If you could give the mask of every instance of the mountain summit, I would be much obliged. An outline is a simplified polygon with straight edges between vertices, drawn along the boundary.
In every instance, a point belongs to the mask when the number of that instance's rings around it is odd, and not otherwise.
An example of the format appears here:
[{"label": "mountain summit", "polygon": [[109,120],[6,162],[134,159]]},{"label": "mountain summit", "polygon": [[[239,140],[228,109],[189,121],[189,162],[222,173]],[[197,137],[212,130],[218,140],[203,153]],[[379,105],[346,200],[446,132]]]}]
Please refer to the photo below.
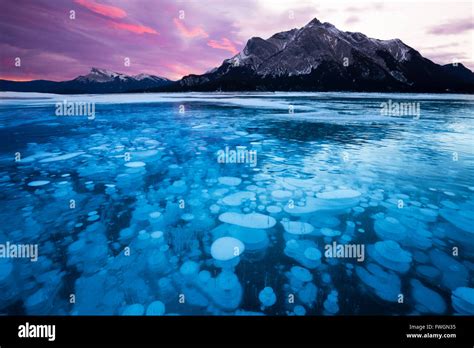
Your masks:
[{"label": "mountain summit", "polygon": [[90,93],[111,93],[140,91],[153,88],[160,88],[172,84],[172,81],[165,78],[146,74],[140,74],[132,76],[99,68],[93,67],[87,75],[82,75],[72,80],[59,82],[39,80],[24,82],[20,82],[0,80],[0,90],[6,91],[42,92],[47,93],[71,94]]},{"label": "mountain summit", "polygon": [[323,23],[315,18],[303,27],[278,33],[265,40],[258,37],[251,38],[242,51],[233,57],[224,61],[222,65],[203,75],[188,75],[178,82],[183,90],[310,90],[321,91],[330,90],[427,92],[466,91],[474,92],[474,74],[460,64],[456,67],[451,65],[441,66],[425,58],[417,51],[398,39],[386,40],[373,39],[359,32],[343,32],[328,22]]}]

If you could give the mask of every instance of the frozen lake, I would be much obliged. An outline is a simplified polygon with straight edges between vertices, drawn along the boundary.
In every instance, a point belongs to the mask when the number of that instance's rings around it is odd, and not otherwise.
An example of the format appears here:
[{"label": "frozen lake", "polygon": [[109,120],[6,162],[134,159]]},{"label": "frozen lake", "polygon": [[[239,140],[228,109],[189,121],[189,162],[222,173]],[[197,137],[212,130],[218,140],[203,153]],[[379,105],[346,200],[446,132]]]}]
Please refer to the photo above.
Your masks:
[{"label": "frozen lake", "polygon": [[[223,93],[88,95],[61,96],[46,94],[1,92],[0,103],[0,314],[118,315],[125,314],[235,315],[260,314],[273,315],[474,314],[474,96],[465,95],[329,93]],[[419,115],[381,115],[383,103],[418,103]],[[94,115],[56,115],[60,103],[66,106],[83,103],[93,107]],[[38,258],[14,256],[22,246],[37,246]]]}]

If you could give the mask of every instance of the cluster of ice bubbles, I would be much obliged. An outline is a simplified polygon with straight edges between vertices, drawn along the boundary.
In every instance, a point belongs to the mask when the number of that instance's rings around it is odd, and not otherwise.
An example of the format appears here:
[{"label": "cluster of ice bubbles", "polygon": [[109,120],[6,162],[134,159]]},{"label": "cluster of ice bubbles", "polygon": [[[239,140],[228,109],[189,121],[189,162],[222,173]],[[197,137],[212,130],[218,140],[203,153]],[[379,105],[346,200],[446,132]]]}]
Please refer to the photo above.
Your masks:
[{"label": "cluster of ice bubbles", "polygon": [[[37,264],[21,260],[0,259],[0,304],[4,311],[21,302],[26,314],[112,314],[135,315],[206,314],[285,314],[289,315],[357,313],[351,303],[358,296],[365,296],[377,305],[400,302],[400,294],[404,299],[397,313],[445,313],[474,314],[474,291],[471,280],[474,264],[467,259],[474,255],[474,198],[456,202],[447,194],[437,205],[422,195],[418,201],[396,191],[388,192],[371,182],[344,182],[339,176],[323,173],[318,176],[285,177],[283,173],[266,173],[249,167],[232,177],[212,160],[212,149],[205,143],[197,143],[200,154],[180,164],[174,163],[168,144],[155,140],[149,135],[154,129],[146,129],[128,147],[122,142],[115,143],[92,137],[93,146],[84,146],[69,153],[39,150],[18,163],[16,168],[24,177],[13,177],[7,172],[1,173],[0,184],[11,206],[2,213],[2,219],[9,218],[9,229],[0,231],[0,240],[39,241],[41,255]],[[367,256],[362,263],[351,258],[325,258],[324,246],[333,242],[367,244]],[[450,251],[458,245],[464,257],[457,257]],[[252,268],[259,268],[259,275],[245,278]],[[21,217],[14,220],[11,211],[19,212]],[[246,132],[240,132],[236,137],[246,137]],[[72,198],[76,208],[70,208]]]}]

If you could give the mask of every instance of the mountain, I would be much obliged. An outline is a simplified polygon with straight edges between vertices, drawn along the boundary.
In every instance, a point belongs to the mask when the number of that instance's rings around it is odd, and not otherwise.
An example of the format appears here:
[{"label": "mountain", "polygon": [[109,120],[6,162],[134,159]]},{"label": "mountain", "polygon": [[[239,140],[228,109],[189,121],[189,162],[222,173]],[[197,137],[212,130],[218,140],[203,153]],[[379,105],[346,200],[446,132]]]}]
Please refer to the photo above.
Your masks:
[{"label": "mountain", "polygon": [[36,92],[67,94],[94,93],[109,93],[128,92],[153,88],[163,87],[173,83],[171,80],[153,75],[141,74],[133,76],[97,68],[92,68],[88,75],[80,76],[72,80],[60,82],[41,80],[22,82],[0,80],[0,91],[7,91]]},{"label": "mountain", "polygon": [[243,50],[233,57],[224,61],[222,65],[202,75],[188,75],[170,88],[175,90],[190,91],[236,91],[245,90],[250,91],[356,91],[407,92],[474,92],[474,74],[461,64],[442,66],[434,63],[398,39],[388,40],[377,40],[357,32],[343,32],[330,23],[321,23],[318,19],[314,19],[304,27],[278,33],[266,40],[256,37],[250,39]]},{"label": "mountain", "polygon": [[40,80],[25,82],[0,80],[0,91],[20,91],[45,92],[66,94],[79,93],[154,92],[217,91],[357,91],[380,92],[427,92],[442,93],[447,92],[474,93],[474,73],[461,64],[439,65],[422,56],[419,52],[397,39],[387,40],[372,39],[359,32],[343,32],[330,23],[322,23],[316,18],[303,27],[278,33],[266,40],[256,37],[250,39],[243,50],[217,67],[201,75],[189,75],[176,82],[156,76],[143,74],[131,76],[92,67],[90,73],[70,81],[58,82]]}]

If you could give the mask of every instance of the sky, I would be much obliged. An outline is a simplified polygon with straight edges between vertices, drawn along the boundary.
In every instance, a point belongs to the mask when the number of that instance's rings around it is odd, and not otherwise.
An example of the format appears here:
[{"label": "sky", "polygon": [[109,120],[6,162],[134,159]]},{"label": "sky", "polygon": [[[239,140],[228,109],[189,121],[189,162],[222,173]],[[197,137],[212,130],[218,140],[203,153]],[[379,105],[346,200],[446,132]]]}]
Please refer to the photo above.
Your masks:
[{"label": "sky", "polygon": [[189,74],[201,74],[217,66],[243,49],[248,39],[257,36],[265,39],[280,31],[302,27],[314,18],[334,24],[339,30],[360,32],[377,39],[399,39],[436,63],[445,64],[458,61],[474,71],[474,1],[466,1],[357,1],[333,0],[329,1],[297,0],[24,0],[0,0],[0,78],[21,81],[40,79],[60,81],[87,74],[92,66],[131,75],[145,73],[176,79]]}]

